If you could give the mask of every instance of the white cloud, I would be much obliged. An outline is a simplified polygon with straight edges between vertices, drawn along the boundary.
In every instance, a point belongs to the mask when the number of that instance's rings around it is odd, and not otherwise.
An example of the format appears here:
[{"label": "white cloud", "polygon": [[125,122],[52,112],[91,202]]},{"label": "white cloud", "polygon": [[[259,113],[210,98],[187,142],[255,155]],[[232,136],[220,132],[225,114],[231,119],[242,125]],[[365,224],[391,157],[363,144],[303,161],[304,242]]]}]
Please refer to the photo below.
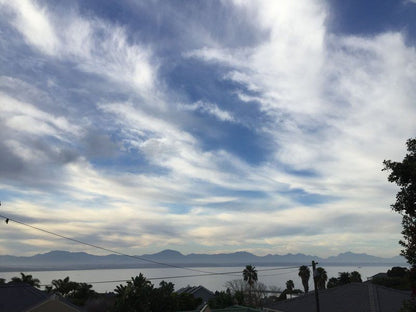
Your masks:
[{"label": "white cloud", "polygon": [[0,4],[7,7],[8,6],[13,10],[15,15],[13,22],[15,26],[24,36],[27,42],[32,45],[41,50],[41,51],[50,55],[54,55],[59,48],[59,40],[49,20],[48,14],[45,8],[42,8],[32,1],[26,0],[18,0],[14,1],[1,1]]},{"label": "white cloud", "polygon": [[219,108],[216,104],[203,101],[198,101],[191,104],[184,104],[178,105],[179,110],[200,111],[206,113],[213,116],[219,120],[222,121],[235,122],[235,120],[233,116],[227,111],[225,111]]},{"label": "white cloud", "polygon": [[117,83],[121,86],[128,86],[138,94],[152,101],[153,106],[159,102],[156,97],[157,91],[154,87],[157,64],[151,57],[149,49],[143,46],[129,43],[124,29],[118,25],[108,24],[101,20],[97,19],[88,20],[77,15],[73,12],[69,11],[67,16],[56,16],[49,12],[47,8],[28,0],[20,0],[10,2],[2,1],[0,5],[12,10],[14,14],[12,22],[16,28],[26,39],[28,43],[42,52],[58,59],[65,59],[76,63],[80,70],[103,76]]},{"label": "white cloud", "polygon": [[[216,103],[201,101],[179,105],[168,97],[173,92],[158,88],[158,64],[149,48],[131,40],[126,29],[96,18],[86,19],[73,12],[61,17],[34,2],[20,1],[0,3],[13,11],[12,22],[28,44],[57,64],[69,63],[81,71],[115,83],[115,87],[125,101],[118,102],[93,93],[95,89],[83,91],[96,101],[102,129],[111,129],[128,157],[137,158],[134,167],[119,171],[97,165],[82,156],[59,167],[59,190],[70,198],[74,205],[54,197],[45,203],[52,208],[43,208],[44,202],[15,201],[9,212],[24,215],[29,209],[33,218],[53,220],[50,230],[94,237],[106,244],[121,244],[123,248],[157,248],[170,244],[187,248],[194,243],[211,250],[247,248],[283,249],[287,252],[313,252],[315,247],[327,255],[354,247],[356,251],[362,251],[371,244],[384,247],[390,255],[397,252],[385,237],[399,238],[398,218],[390,216],[389,205],[394,197],[394,189],[387,185],[385,172],[380,172],[383,158],[400,159],[404,149],[404,140],[415,134],[416,59],[415,50],[406,45],[403,35],[393,32],[367,38],[330,35],[325,28],[326,8],[320,1],[269,2],[235,1],[235,5],[269,36],[255,47],[233,48],[208,40],[205,48],[184,52],[183,56],[223,65],[229,71],[220,78],[232,81],[245,88],[233,90],[244,105],[256,104],[267,118],[256,130],[258,134],[265,135],[271,156],[260,165],[251,165],[221,148],[204,151],[203,144],[183,125],[181,110],[197,111],[231,124],[239,122],[237,112],[231,113]],[[28,163],[40,164],[49,150],[33,149],[25,143],[35,137],[44,139],[50,136],[62,141],[80,143],[72,137],[81,137],[86,122],[41,109],[36,100],[22,100],[3,91],[0,95],[1,124],[14,136],[2,142]],[[308,206],[293,195],[297,190],[311,196],[332,197],[332,201]],[[59,89],[59,77],[48,81],[48,86]],[[147,173],[148,163],[164,170]],[[9,185],[1,185],[2,189],[25,192]],[[259,199],[243,193],[247,191],[260,193]],[[40,239],[33,242],[45,248],[50,246]],[[340,222],[337,216],[344,216],[349,222]],[[17,84],[16,79],[3,84]],[[310,175],[295,172],[310,171]],[[218,237],[228,238],[219,243]]]},{"label": "white cloud", "polygon": [[[392,153],[392,151],[402,151],[405,140],[415,133],[416,127],[414,123],[415,107],[412,101],[415,92],[412,86],[416,80],[415,59],[415,50],[407,47],[401,35],[396,33],[388,33],[372,38],[342,37],[326,34],[325,25],[325,9],[317,0],[283,5],[266,2],[254,6],[249,2],[237,2],[252,13],[252,19],[271,31],[269,40],[254,49],[221,50],[216,48],[193,51],[190,56],[223,63],[232,68],[226,78],[245,85],[249,91],[256,91],[256,97],[239,91],[241,100],[259,102],[264,112],[273,117],[275,122],[264,125],[263,130],[274,136],[276,147],[276,160],[300,170],[313,170],[328,182],[328,193],[340,196],[345,195],[344,188],[347,184],[380,185],[385,177],[379,173],[383,158],[399,157],[400,153]],[[316,183],[323,185],[322,181],[313,180],[303,182],[302,188],[307,190]],[[285,177],[285,181],[293,181],[294,177]]]},{"label": "white cloud", "polygon": [[79,135],[80,131],[79,127],[70,123],[64,116],[55,116],[40,110],[35,106],[28,103],[24,103],[13,98],[2,92],[0,92],[0,109],[1,115],[0,120],[2,120],[4,125],[15,131],[28,133],[41,136],[47,135],[54,136],[65,141],[63,134]]},{"label": "white cloud", "polygon": [[276,167],[262,168],[265,174],[279,181],[283,181],[292,187],[319,194],[338,197],[350,203],[344,206],[337,201],[332,204],[332,209],[338,213],[343,210],[352,211],[358,206],[377,214],[387,210],[394,197],[394,188],[386,185],[386,174],[381,172],[383,159],[400,159],[403,154],[405,140],[416,133],[414,98],[416,94],[412,86],[416,83],[415,50],[405,44],[403,36],[398,33],[385,33],[371,38],[339,37],[325,32],[325,9],[317,0],[284,5],[265,2],[258,6],[248,2],[237,3],[252,13],[252,19],[271,31],[269,40],[252,49],[236,49],[206,48],[188,53],[187,56],[226,65],[231,68],[225,78],[242,84],[250,91],[254,91],[256,96],[238,90],[239,98],[248,103],[254,101],[260,104],[264,113],[274,118],[274,122],[263,125],[262,130],[274,136],[275,162],[299,170],[311,170],[316,173],[317,177],[307,177],[290,174]]}]

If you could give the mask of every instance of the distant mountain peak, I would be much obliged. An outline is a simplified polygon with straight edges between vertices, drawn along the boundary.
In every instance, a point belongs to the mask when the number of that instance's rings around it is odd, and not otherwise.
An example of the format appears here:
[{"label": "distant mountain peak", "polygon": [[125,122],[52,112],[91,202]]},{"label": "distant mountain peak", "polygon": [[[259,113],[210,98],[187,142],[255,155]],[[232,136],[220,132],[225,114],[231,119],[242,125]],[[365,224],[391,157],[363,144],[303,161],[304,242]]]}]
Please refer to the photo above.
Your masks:
[{"label": "distant mountain peak", "polygon": [[161,255],[168,256],[183,256],[183,254],[178,251],[170,249],[166,249],[162,251],[151,255],[154,256]]},{"label": "distant mountain peak", "polygon": [[323,265],[358,264],[394,264],[405,265],[406,261],[403,257],[383,258],[370,255],[363,253],[360,254],[349,251],[333,256],[326,258],[321,258],[300,253],[295,254],[258,256],[246,251],[241,251],[230,253],[206,254],[192,254],[184,255],[178,251],[170,249],[166,249],[154,254],[147,254],[139,256],[150,260],[149,263],[140,263],[135,259],[114,254],[104,256],[94,255],[83,252],[72,252],[59,250],[55,250],[42,254],[37,254],[30,257],[0,256],[0,269],[26,270],[44,268],[54,269],[61,268],[71,269],[78,268],[98,268],[147,267],[162,266],[164,262],[166,265],[197,266],[235,266],[242,267],[249,264],[257,266],[284,265],[300,265],[309,264],[312,259],[317,259]]}]

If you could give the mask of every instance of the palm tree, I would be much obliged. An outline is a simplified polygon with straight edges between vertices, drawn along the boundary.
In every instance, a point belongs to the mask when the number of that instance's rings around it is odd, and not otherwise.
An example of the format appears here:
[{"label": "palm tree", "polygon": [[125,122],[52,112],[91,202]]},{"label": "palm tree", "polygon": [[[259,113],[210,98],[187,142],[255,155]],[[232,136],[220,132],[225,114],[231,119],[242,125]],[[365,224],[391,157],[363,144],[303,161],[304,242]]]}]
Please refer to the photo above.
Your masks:
[{"label": "palm tree", "polygon": [[71,282],[69,277],[67,275],[67,277],[62,280],[62,279],[53,280],[52,283],[52,287],[47,287],[48,292],[52,292],[52,291],[59,294],[64,297],[68,297],[73,293],[74,293],[77,287],[78,283],[72,281]]},{"label": "palm tree", "polygon": [[328,279],[327,273],[325,269],[321,267],[319,267],[315,270],[317,271],[317,275],[316,279],[317,283],[317,288],[322,290],[326,288],[326,286],[325,286]]},{"label": "palm tree", "polygon": [[13,277],[11,280],[16,283],[25,283],[34,287],[40,288],[40,283],[39,279],[35,278],[34,279],[32,275],[25,275],[24,273],[20,273],[21,275],[21,277]]},{"label": "palm tree", "polygon": [[310,276],[310,270],[308,266],[304,265],[302,265],[299,269],[298,277],[299,275],[301,278],[305,293],[307,293],[309,290],[309,286],[308,284]]},{"label": "palm tree", "polygon": [[252,295],[251,297],[252,289],[253,285],[257,282],[258,278],[257,273],[257,271],[253,265],[247,265],[245,269],[243,271],[243,277],[244,281],[246,281],[249,286],[249,296],[251,302],[252,300]]},{"label": "palm tree", "polygon": [[286,289],[288,294],[290,294],[290,298],[292,298],[292,293],[294,289],[295,285],[294,287],[294,283],[293,280],[288,280],[286,283]]},{"label": "palm tree", "polygon": [[340,285],[344,285],[350,283],[351,283],[351,279],[350,274],[349,272],[339,272],[338,283]]},{"label": "palm tree", "polygon": [[243,275],[244,281],[246,281],[249,285],[251,287],[258,281],[257,271],[253,265],[247,265],[245,269],[243,271]]},{"label": "palm tree", "polygon": [[354,271],[350,273],[350,281],[353,282],[357,282],[361,283],[362,281],[361,275],[358,271]]}]

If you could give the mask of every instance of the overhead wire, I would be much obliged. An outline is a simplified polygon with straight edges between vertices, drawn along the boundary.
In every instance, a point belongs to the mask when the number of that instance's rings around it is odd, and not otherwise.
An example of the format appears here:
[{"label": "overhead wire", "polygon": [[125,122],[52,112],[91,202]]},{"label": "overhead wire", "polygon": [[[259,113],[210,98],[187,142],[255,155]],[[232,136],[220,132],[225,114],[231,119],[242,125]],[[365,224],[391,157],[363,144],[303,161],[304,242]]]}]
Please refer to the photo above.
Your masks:
[{"label": "overhead wire", "polygon": [[13,218],[0,215],[0,217],[11,222],[11,221],[24,226],[46,233],[54,236],[74,242],[98,249],[112,253],[131,258],[142,261],[160,265],[191,271],[203,273],[214,273],[212,272],[189,268],[188,267],[171,264],[153,260],[146,258],[127,254],[104,247],[103,247],[66,236],[47,230],[31,225]]},{"label": "overhead wire", "polygon": [[[169,276],[159,277],[155,277],[145,278],[148,280],[167,280],[181,278],[185,278],[200,277],[209,276],[230,275],[241,276],[242,271],[240,271],[216,272],[204,274],[182,275]],[[84,283],[91,284],[96,284],[113,283],[126,282],[132,280],[130,279],[120,279],[122,280],[118,280],[96,281],[90,281]],[[278,268],[258,270],[256,270],[257,272],[262,271],[281,270],[292,269],[296,267],[278,267]],[[281,273],[266,275],[260,275],[263,276],[274,276],[291,273],[295,271],[290,271],[288,272]],[[40,285],[43,286],[47,286],[45,285]]]},{"label": "overhead wire", "polygon": [[[237,271],[221,272],[213,272],[190,268],[188,267],[171,264],[150,259],[138,256],[131,255],[114,250],[94,244],[85,242],[80,240],[76,239],[60,234],[38,227],[31,225],[13,218],[2,215],[0,217],[10,222],[10,221],[42,232],[51,235],[74,242],[105,251],[142,261],[174,268],[186,270],[200,273],[204,274],[182,275],[162,277],[146,278],[149,280],[173,279],[180,278],[210,276],[229,275],[240,274],[243,272],[241,270]],[[273,268],[261,269],[256,270],[257,272],[261,272],[292,269],[298,268],[298,266],[293,266],[291,267],[277,267]],[[93,284],[104,283],[125,282],[128,280],[117,280],[113,281],[99,281],[87,282]],[[284,273],[274,274],[275,275],[286,274]],[[272,275],[261,275],[264,276],[274,276]]]}]

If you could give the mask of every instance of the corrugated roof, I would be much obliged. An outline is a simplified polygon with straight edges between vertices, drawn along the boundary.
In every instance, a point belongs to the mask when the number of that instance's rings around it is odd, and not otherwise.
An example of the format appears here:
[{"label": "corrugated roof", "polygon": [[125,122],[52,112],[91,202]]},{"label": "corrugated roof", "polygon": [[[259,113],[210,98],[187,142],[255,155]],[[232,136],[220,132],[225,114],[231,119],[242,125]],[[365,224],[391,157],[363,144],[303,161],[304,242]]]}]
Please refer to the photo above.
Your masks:
[{"label": "corrugated roof", "polygon": [[[319,291],[320,306],[322,311],[352,312],[397,312],[402,305],[403,300],[410,300],[410,291],[401,291],[365,282],[367,283],[352,283],[332,288],[325,290]],[[286,312],[316,312],[316,307],[314,291],[307,294],[296,298],[283,301],[272,304],[268,308],[274,309]]]},{"label": "corrugated roof", "polygon": [[0,285],[0,312],[21,312],[46,300],[50,297],[47,294],[27,284],[21,283],[10,283],[8,284]]}]

